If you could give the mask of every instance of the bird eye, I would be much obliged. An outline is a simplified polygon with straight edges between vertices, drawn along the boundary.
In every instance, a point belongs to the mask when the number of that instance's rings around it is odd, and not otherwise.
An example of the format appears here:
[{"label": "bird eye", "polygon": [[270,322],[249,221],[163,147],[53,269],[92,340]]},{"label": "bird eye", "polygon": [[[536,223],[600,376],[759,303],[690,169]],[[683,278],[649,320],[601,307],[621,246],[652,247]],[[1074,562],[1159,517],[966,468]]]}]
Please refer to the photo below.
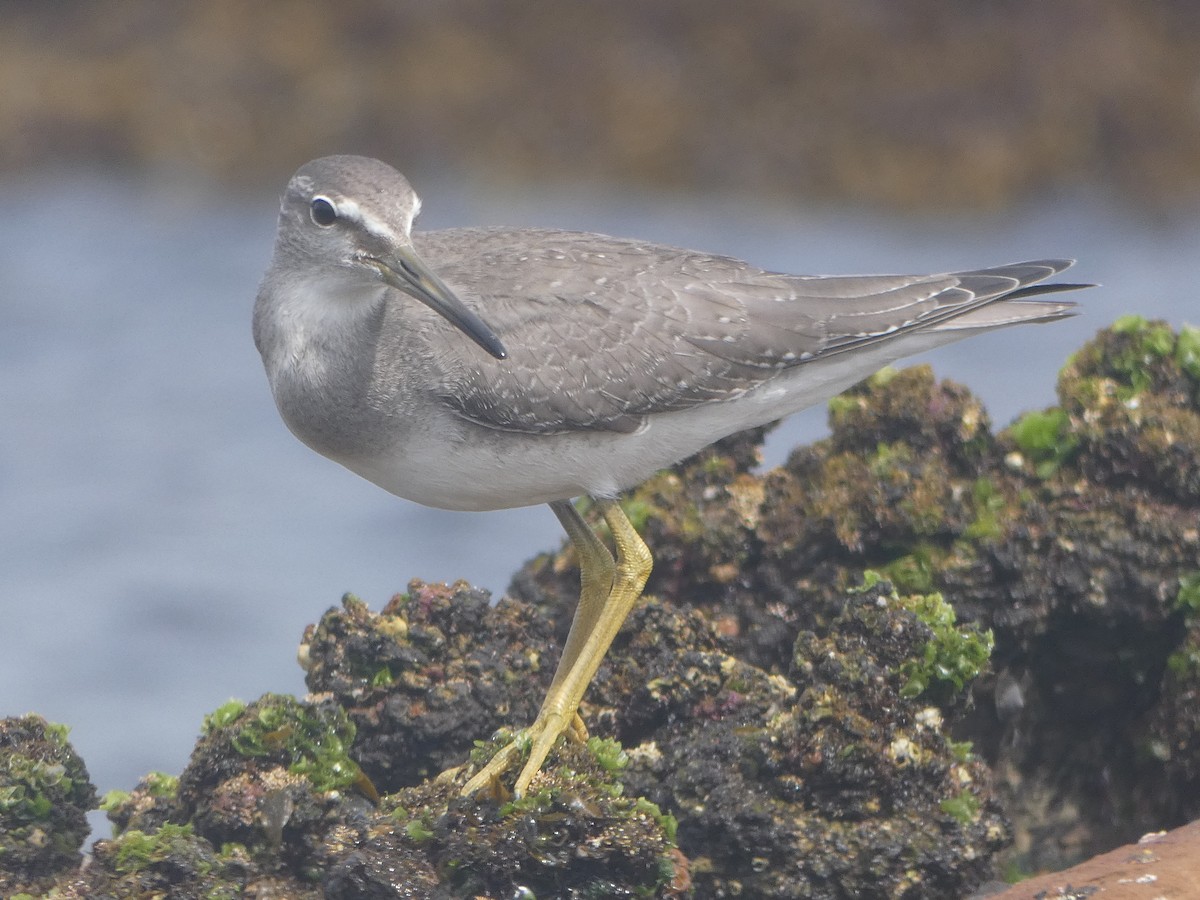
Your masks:
[{"label": "bird eye", "polygon": [[337,220],[338,216],[337,211],[333,204],[327,199],[323,197],[317,197],[312,200],[310,207],[310,216],[313,222],[319,226],[324,227],[328,227],[334,224]]}]

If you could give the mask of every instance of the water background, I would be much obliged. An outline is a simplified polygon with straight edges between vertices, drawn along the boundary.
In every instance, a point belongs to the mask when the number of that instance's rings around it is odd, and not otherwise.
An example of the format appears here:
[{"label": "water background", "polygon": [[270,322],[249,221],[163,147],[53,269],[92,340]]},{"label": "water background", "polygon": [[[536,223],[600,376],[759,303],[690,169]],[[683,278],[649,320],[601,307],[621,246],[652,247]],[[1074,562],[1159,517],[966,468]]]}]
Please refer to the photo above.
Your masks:
[{"label": "water background", "polygon": [[[181,771],[204,715],[232,696],[249,700],[266,691],[304,692],[295,652],[302,630],[350,590],[378,609],[413,576],[435,581],[465,578],[500,593],[523,560],[560,542],[558,523],[546,507],[482,514],[435,512],[393,497],[310,452],[278,420],[250,335],[250,307],[274,237],[276,194],[234,195],[212,185],[138,181],[96,172],[60,172],[3,183],[6,213],[0,227],[0,716],[34,711],[71,726],[71,737],[100,789],[131,788],[147,770]],[[763,206],[737,198],[648,195],[603,188],[548,191],[536,196],[410,174],[426,202],[421,227],[521,223],[603,231],[740,256],[768,268],[806,273],[927,272],[1064,254],[1082,259],[1071,277],[1104,285],[1081,296],[1086,315],[1048,327],[1012,329],[954,345],[928,357],[938,375],[963,381],[984,399],[998,427],[1026,409],[1052,404],[1055,373],[1069,352],[1119,314],[1134,312],[1179,323],[1200,321],[1200,216],[1162,219],[1078,198],[996,215],[908,216]],[[791,446],[824,433],[824,410],[811,410],[774,433],[767,464],[780,463]]]}]

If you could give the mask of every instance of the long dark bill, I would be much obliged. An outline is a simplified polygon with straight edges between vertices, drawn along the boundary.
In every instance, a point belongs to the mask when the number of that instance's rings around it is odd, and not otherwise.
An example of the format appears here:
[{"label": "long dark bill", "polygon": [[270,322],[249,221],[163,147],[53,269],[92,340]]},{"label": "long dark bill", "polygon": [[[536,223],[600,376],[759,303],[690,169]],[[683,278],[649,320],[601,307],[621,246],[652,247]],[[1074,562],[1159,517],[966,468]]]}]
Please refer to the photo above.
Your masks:
[{"label": "long dark bill", "polygon": [[420,259],[410,248],[399,248],[388,258],[374,258],[370,260],[378,269],[386,283],[406,293],[425,304],[450,322],[496,359],[505,359],[508,354],[498,336],[479,316],[467,308],[462,302]]}]

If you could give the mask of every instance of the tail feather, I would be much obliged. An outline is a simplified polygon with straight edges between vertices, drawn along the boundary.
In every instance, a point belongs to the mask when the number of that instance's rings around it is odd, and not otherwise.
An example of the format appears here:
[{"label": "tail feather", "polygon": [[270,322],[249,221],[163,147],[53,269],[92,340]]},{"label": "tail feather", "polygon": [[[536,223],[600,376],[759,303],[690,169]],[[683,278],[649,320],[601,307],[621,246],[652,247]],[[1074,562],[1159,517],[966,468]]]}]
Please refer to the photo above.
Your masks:
[{"label": "tail feather", "polygon": [[1010,300],[1006,297],[946,320],[935,326],[933,330],[942,331],[991,329],[1016,324],[1049,322],[1077,315],[1079,311],[1076,303],[1069,301],[1047,301],[1022,299]]},{"label": "tail feather", "polygon": [[[1095,286],[1083,283],[1038,283],[1060,273],[1075,263],[1069,259],[1050,259],[1015,264],[956,274],[964,288],[974,290],[978,296],[988,299],[933,325],[933,330],[971,330],[1001,327],[1012,324],[1050,322],[1077,314],[1077,305],[1074,301],[1032,299]],[[1014,279],[1015,284],[1011,290],[990,290],[997,276]]]}]

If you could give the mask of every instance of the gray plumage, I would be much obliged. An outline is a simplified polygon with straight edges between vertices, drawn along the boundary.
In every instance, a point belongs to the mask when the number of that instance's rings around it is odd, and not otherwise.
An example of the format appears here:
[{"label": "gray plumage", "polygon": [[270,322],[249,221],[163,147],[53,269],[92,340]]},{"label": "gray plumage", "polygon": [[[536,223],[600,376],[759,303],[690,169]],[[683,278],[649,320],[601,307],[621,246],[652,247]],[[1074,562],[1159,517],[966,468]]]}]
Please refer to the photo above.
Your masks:
[{"label": "gray plumage", "polygon": [[[766,272],[739,260],[594,234],[528,229],[459,229],[413,235],[417,251],[496,331],[510,352],[503,362],[466,352],[462,335],[442,326],[433,333],[445,401],[479,424],[539,435],[582,429],[630,432],[647,416],[735,398],[790,369],[885,340],[911,329],[930,329],[1066,269],[1071,261],[1048,260],[947,275],[815,277]],[[1000,311],[1018,321],[1059,317],[1069,304],[1025,305]]]},{"label": "gray plumage", "polygon": [[[574,545],[580,565],[580,599],[554,676],[535,721],[505,743],[461,788],[466,795],[488,787],[524,758],[512,792],[524,795],[562,733],[585,737],[579,705],[610,644],[644,588],[653,558],[613,496],[733,431],[772,420],[825,400],[888,362],[992,327],[1068,316],[1073,304],[1039,296],[1072,286],[1039,283],[1069,266],[1069,261],[1047,260],[945,275],[814,278],[767,272],[737,260],[600,235],[529,229],[466,229],[411,235],[420,202],[404,177],[382,162],[358,157],[332,157],[311,162],[295,173],[282,200],[275,254],[255,304],[254,333],[281,416],[301,441],[393,493],[432,506],[466,510],[549,503]],[[612,554],[567,499],[592,494],[613,540]]]},{"label": "gray plumage", "polygon": [[1043,260],[957,273],[917,276],[808,277],[769,272],[735,259],[594,234],[535,229],[458,229],[411,234],[419,201],[399,172],[380,162],[356,156],[315,160],[296,173],[283,199],[276,253],[255,305],[255,334],[282,416],[301,440],[395,493],[438,507],[481,509],[546,502],[586,493],[608,497],[733,431],[778,418],[825,400],[892,360],[1002,325],[1049,321],[1071,314],[1074,303],[1040,296],[1077,286],[1039,283],[1071,266],[1070,260]]}]

